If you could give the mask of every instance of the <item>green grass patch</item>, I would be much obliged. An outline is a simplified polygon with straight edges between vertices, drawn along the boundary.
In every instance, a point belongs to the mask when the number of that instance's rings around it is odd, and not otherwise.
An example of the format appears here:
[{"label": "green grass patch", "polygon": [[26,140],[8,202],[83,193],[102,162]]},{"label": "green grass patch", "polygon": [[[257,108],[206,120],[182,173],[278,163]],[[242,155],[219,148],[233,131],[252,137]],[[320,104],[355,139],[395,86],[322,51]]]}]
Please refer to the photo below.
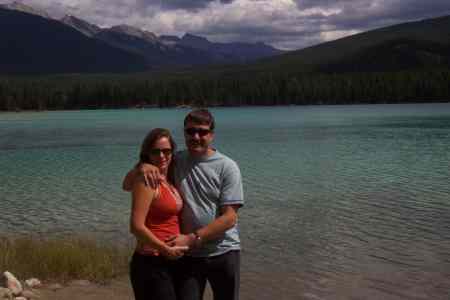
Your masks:
[{"label": "green grass patch", "polygon": [[64,282],[76,279],[84,279],[96,282],[104,282],[115,277],[126,274],[128,269],[128,263],[131,250],[125,246],[119,247],[104,243],[88,238],[65,238],[43,239],[36,237],[0,237],[0,271],[10,271],[22,280],[32,277],[36,277],[45,281],[55,281]]}]

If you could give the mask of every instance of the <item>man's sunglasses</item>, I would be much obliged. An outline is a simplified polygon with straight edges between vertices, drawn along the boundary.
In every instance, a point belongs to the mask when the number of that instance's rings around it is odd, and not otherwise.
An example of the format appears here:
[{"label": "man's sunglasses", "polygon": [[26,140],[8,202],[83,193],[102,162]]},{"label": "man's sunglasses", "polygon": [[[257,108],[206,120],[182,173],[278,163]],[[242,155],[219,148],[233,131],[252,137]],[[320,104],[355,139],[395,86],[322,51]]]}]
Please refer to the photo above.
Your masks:
[{"label": "man's sunglasses", "polygon": [[190,127],[192,128],[187,128],[184,130],[187,135],[191,136],[195,136],[195,134],[197,134],[201,137],[205,136],[211,132],[211,130],[210,129],[198,128]]},{"label": "man's sunglasses", "polygon": [[170,148],[161,149],[157,148],[154,148],[150,150],[150,155],[156,156],[160,156],[162,152],[164,156],[167,156],[172,154],[172,149]]}]

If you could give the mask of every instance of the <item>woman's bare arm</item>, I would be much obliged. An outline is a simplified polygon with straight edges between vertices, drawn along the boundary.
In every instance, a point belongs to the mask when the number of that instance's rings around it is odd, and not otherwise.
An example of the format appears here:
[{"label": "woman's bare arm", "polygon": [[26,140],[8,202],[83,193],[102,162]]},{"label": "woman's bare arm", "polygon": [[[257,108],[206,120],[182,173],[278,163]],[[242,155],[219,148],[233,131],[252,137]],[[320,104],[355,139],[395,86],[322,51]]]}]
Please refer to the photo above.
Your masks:
[{"label": "woman's bare arm", "polygon": [[125,191],[131,192],[133,188],[133,185],[135,181],[138,176],[138,171],[135,167],[128,172],[124,178],[122,184],[122,189]]},{"label": "woman's bare arm", "polygon": [[165,242],[157,238],[146,225],[146,219],[150,209],[151,204],[155,195],[155,190],[146,186],[143,180],[138,180],[133,184],[132,193],[132,205],[130,221],[130,232],[135,235],[137,239],[149,245],[160,252],[161,254],[170,258],[177,258],[182,256],[184,251],[179,249],[168,246]]}]

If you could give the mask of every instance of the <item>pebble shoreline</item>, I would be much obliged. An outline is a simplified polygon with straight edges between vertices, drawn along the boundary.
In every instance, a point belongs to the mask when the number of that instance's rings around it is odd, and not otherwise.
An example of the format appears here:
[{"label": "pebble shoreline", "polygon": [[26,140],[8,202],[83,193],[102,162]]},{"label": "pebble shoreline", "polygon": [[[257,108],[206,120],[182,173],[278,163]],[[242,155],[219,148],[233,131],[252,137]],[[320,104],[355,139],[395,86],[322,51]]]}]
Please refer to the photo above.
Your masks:
[{"label": "pebble shoreline", "polygon": [[[4,271],[2,281],[0,281],[0,300],[30,300],[42,298],[39,289],[43,289],[52,291],[56,291],[65,287],[58,283],[52,283],[47,285],[43,284],[39,279],[35,278],[31,278],[26,280],[22,282],[17,279],[15,275],[8,271]],[[71,286],[78,286],[82,287],[91,285],[91,282],[87,280],[74,280],[68,283]]]},{"label": "pebble shoreline", "polygon": [[[8,286],[7,278],[0,271],[0,300],[88,300],[133,300],[134,297],[128,275],[125,275],[112,279],[106,283],[102,284],[97,283],[86,280],[73,280],[63,284],[46,282],[42,283],[36,278],[23,281],[16,280],[24,287],[19,295],[13,295],[11,290]],[[204,300],[212,300],[212,293],[207,285]],[[31,282],[33,287],[29,286]],[[253,300],[251,297],[247,299]]]},{"label": "pebble shoreline", "polygon": [[0,299],[17,300],[22,300],[35,299],[39,298],[37,288],[41,287],[42,285],[41,281],[36,278],[32,278],[25,280],[23,285],[10,271],[5,271],[3,274],[3,283],[0,287]]}]

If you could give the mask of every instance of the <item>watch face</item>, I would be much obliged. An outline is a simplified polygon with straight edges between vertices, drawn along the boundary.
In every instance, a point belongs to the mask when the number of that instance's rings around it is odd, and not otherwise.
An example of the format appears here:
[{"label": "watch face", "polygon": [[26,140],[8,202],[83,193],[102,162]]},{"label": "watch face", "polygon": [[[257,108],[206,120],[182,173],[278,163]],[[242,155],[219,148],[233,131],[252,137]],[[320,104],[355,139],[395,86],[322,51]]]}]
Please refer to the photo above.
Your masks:
[{"label": "watch face", "polygon": [[201,245],[202,239],[198,234],[197,232],[194,232],[195,238],[194,243],[195,247],[199,247]]}]

